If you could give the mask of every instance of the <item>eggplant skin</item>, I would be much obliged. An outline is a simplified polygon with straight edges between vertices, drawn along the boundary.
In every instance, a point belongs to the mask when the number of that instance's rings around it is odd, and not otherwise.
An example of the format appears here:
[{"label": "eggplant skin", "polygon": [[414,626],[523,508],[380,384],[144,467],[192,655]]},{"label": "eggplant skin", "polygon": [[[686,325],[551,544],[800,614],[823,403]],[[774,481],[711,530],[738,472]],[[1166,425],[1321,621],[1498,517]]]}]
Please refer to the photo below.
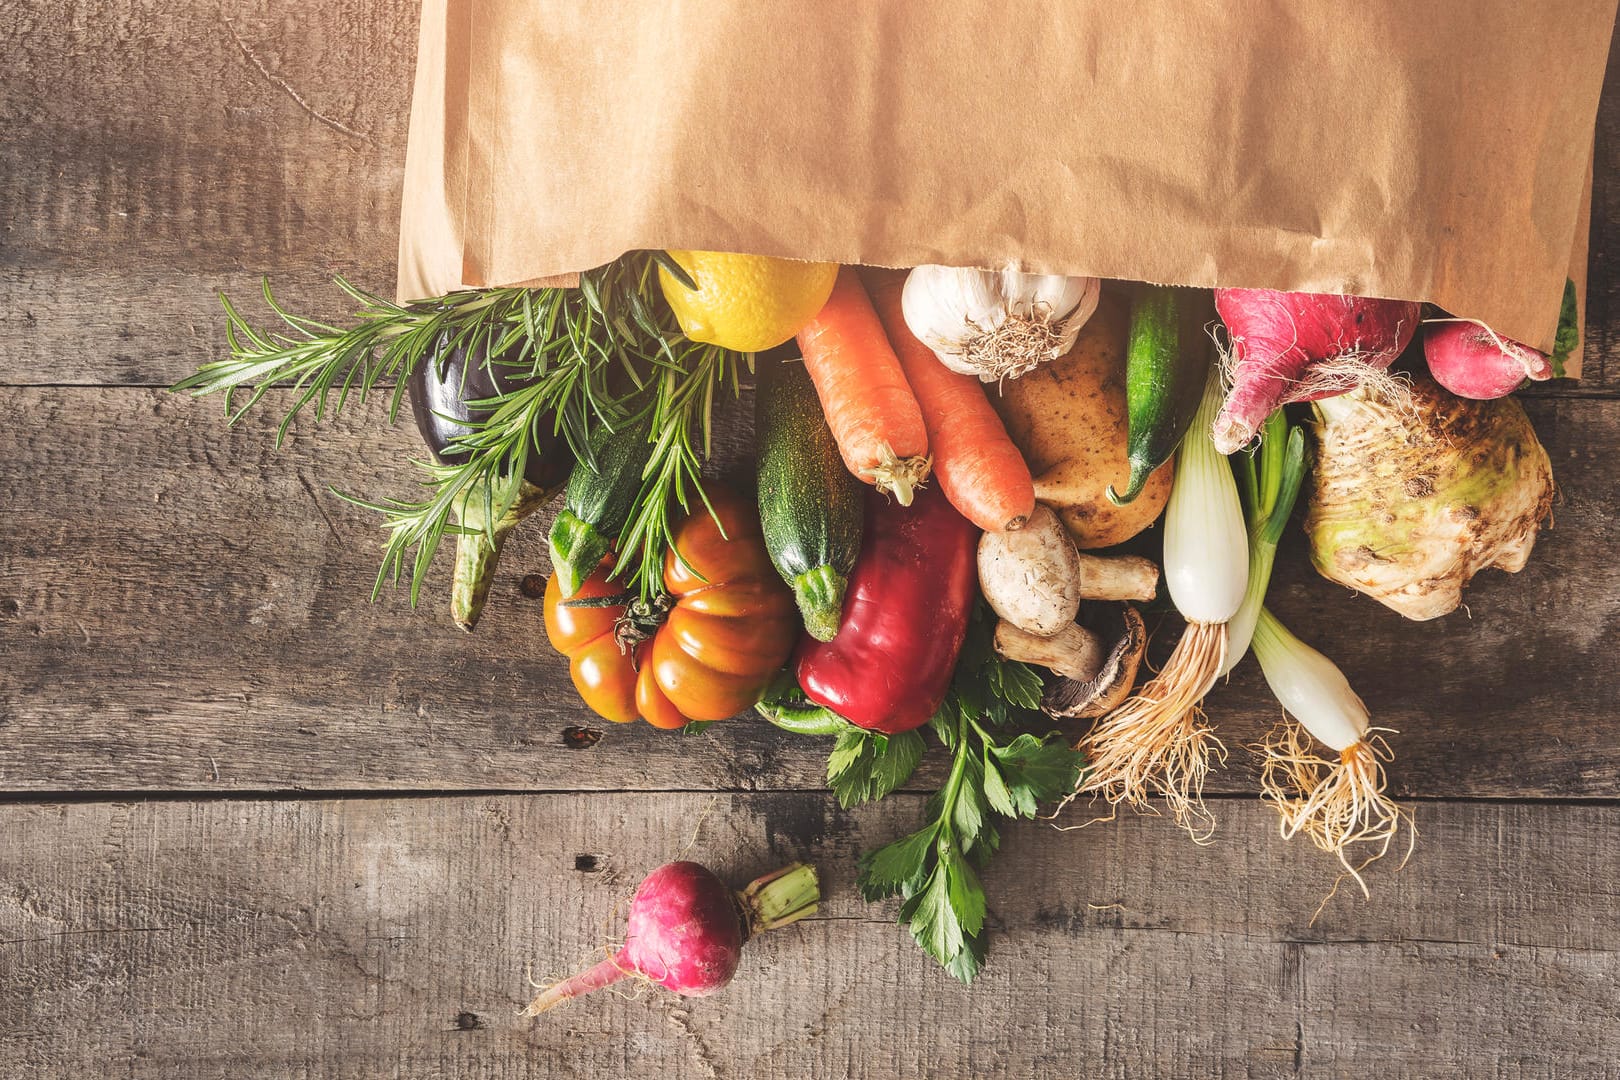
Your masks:
[{"label": "eggplant skin", "polygon": [[[430,361],[417,364],[408,378],[407,387],[417,428],[436,461],[453,465],[465,460],[468,455],[446,451],[452,439],[471,431],[471,423],[483,418],[488,411],[470,408],[466,402],[486,399],[520,388],[532,381],[526,374],[525,366],[489,359],[483,347],[470,352],[462,347],[447,348],[444,340]],[[542,425],[541,434],[525,468],[525,478],[535,486],[549,491],[567,480],[574,457],[550,423]]]}]

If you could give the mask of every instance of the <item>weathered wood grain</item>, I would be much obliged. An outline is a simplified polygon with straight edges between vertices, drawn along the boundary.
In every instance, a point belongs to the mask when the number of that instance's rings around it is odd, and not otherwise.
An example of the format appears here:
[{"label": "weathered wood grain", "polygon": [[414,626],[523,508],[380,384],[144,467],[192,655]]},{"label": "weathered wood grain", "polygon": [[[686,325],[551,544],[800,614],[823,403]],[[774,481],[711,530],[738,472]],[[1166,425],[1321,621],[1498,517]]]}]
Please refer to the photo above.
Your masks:
[{"label": "weathered wood grain", "polygon": [[[0,383],[168,385],[220,350],[224,339],[212,292],[250,293],[266,272],[296,311],[337,318],[345,308],[322,282],[338,271],[375,290],[391,289],[416,25],[416,5],[395,0],[300,0],[290,3],[243,0],[149,8],[125,0],[100,9],[12,3],[0,15],[0,41],[8,66],[0,87],[0,334],[6,359]],[[1620,275],[1613,272],[1620,216],[1620,126],[1620,61],[1613,52],[1597,133],[1585,391],[1620,389]]]},{"label": "weathered wood grain", "polygon": [[0,382],[170,384],[223,343],[213,289],[252,292],[261,273],[271,273],[291,304],[315,314],[336,316],[343,308],[321,283],[338,271],[376,289],[391,289],[404,149],[416,36],[416,4],[391,0],[279,3],[262,0],[228,0],[215,4],[7,5],[0,13],[0,51],[7,59],[0,85],[0,332],[6,363]]},{"label": "weathered wood grain", "polygon": [[[423,608],[412,613],[402,592],[368,603],[380,538],[373,516],[332,496],[328,484],[368,497],[409,491],[415,432],[386,426],[381,405],[324,427],[302,422],[279,453],[267,418],[226,431],[218,404],[145,389],[0,388],[0,413],[27,421],[0,426],[0,763],[0,791],[368,789],[819,789],[825,748],[753,721],[685,737],[599,723],[578,704],[563,663],[544,642],[539,602],[523,593],[524,576],[547,574],[542,517],[513,538],[479,631],[462,635],[444,617],[444,574],[430,579]],[[1274,605],[1292,627],[1341,662],[1381,723],[1398,730],[1395,789],[1430,796],[1616,795],[1620,756],[1610,717],[1620,686],[1610,649],[1620,608],[1620,488],[1620,402],[1553,400],[1530,405],[1561,477],[1556,522],[1521,575],[1484,574],[1469,593],[1470,612],[1415,625],[1314,576],[1296,534],[1281,555]],[[1251,664],[1212,700],[1211,714],[1234,747],[1254,740],[1279,714]],[[593,749],[566,750],[563,731],[576,724],[606,730]],[[1213,789],[1253,791],[1241,753]],[[747,409],[721,427],[746,444]]]},{"label": "weathered wood grain", "polygon": [[[1229,837],[1209,850],[1177,840],[1164,822],[1132,818],[1068,834],[1034,823],[1012,829],[988,877],[996,926],[990,967],[970,990],[943,976],[892,921],[894,905],[863,906],[848,879],[854,852],[909,827],[920,798],[844,813],[822,795],[557,796],[453,799],[43,805],[0,808],[0,1074],[33,1078],[490,1077],[695,1076],[773,1078],[918,1075],[1003,1077],[1144,1076],[1612,1077],[1620,1074],[1620,1013],[1612,991],[1620,966],[1611,928],[1620,808],[1587,806],[1420,806],[1421,844],[1405,871],[1375,873],[1372,904],[1343,891],[1310,923],[1334,876],[1318,852],[1277,839],[1268,810],[1234,803]],[[827,901],[819,919],[750,943],[738,980],[718,997],[684,1002],[662,993],[587,998],[535,1021],[519,1020],[529,970],[543,980],[586,960],[617,931],[613,916],[645,870],[682,852],[695,833],[694,854],[738,882],[794,858],[812,857],[823,866]]]}]

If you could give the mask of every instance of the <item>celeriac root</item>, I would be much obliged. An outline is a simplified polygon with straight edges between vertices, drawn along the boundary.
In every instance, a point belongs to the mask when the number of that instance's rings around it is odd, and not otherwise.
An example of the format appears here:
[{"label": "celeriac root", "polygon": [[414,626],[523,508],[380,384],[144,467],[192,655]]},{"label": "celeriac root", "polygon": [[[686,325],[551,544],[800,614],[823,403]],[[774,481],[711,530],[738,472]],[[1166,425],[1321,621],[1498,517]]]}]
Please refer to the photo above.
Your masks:
[{"label": "celeriac root", "polygon": [[1410,381],[1404,374],[1368,365],[1363,358],[1364,354],[1359,352],[1345,354],[1312,364],[1300,379],[1296,380],[1289,388],[1285,403],[1304,401],[1323,393],[1338,394],[1359,388],[1368,395],[1395,407],[1411,409]]},{"label": "celeriac root", "polygon": [[1089,794],[1103,798],[1113,807],[1125,803],[1141,811],[1149,808],[1148,800],[1156,794],[1164,799],[1175,822],[1201,844],[1208,841],[1216,822],[1203,800],[1202,789],[1213,759],[1224,765],[1227,750],[1207,724],[1199,704],[1216,681],[1224,660],[1228,637],[1227,624],[1190,623],[1165,666],[1141,690],[1103,718],[1076,744],[1090,759],[1074,796]]},{"label": "celeriac root", "polygon": [[[1262,797],[1279,811],[1283,839],[1303,833],[1320,849],[1336,856],[1366,897],[1371,894],[1360,872],[1387,853],[1405,821],[1409,837],[1408,858],[1415,844],[1416,832],[1410,811],[1399,806],[1386,794],[1387,778],[1383,764],[1394,757],[1381,732],[1389,729],[1370,729],[1365,737],[1340,753],[1336,762],[1320,755],[1303,727],[1288,719],[1255,749],[1263,756],[1260,783]],[[1358,864],[1352,863],[1347,852],[1352,844],[1371,844],[1370,855]]]}]

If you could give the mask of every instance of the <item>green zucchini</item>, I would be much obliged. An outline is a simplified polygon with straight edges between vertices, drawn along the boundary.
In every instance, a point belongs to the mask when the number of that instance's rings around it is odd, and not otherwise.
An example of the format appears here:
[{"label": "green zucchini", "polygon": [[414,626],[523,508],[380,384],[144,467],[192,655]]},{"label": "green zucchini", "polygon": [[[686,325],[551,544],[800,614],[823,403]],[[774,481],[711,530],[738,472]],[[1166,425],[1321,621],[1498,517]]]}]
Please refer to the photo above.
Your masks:
[{"label": "green zucchini", "polygon": [[816,391],[801,361],[761,364],[756,400],[756,437],[758,448],[758,497],[764,541],[776,570],[793,590],[806,630],[819,641],[831,640],[838,632],[846,587],[860,549],[864,515],[864,485],[848,472],[824,417]]},{"label": "green zucchini", "polygon": [[598,422],[588,439],[597,468],[582,460],[575,463],[566,487],[564,506],[553,523],[548,538],[553,566],[563,597],[571,597],[604,557],[625,526],[643,481],[642,475],[654,448],[649,439],[653,411],[647,408],[639,418],[610,430]]},{"label": "green zucchini", "polygon": [[1209,344],[1202,340],[1201,309],[1193,290],[1170,286],[1138,285],[1132,296],[1126,363],[1126,392],[1128,416],[1127,446],[1130,475],[1125,493],[1117,493],[1111,484],[1106,493],[1115,506],[1127,504],[1137,497],[1153,473],[1172,457],[1197,412],[1209,366]]}]

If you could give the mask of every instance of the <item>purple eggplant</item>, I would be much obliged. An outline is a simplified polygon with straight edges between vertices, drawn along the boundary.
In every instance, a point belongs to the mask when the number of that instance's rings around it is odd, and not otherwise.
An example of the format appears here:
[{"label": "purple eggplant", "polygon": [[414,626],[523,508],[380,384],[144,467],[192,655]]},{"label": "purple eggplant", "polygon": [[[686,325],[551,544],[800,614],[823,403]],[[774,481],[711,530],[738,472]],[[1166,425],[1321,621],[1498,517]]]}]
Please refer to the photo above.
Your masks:
[{"label": "purple eggplant", "polygon": [[[467,492],[457,509],[458,523],[472,531],[458,534],[451,598],[452,617],[463,630],[473,629],[483,609],[505,537],[519,521],[549,500],[566,482],[574,460],[563,438],[548,425],[543,425],[528,456],[517,500],[491,528],[486,528],[485,511],[486,492],[480,487]],[[454,465],[467,459],[467,451],[455,451],[450,444],[488,414],[467,404],[512,392],[530,383],[529,364],[489,358],[484,348],[442,348],[431,362],[416,364],[408,379],[407,387],[419,432],[437,462]]]}]

